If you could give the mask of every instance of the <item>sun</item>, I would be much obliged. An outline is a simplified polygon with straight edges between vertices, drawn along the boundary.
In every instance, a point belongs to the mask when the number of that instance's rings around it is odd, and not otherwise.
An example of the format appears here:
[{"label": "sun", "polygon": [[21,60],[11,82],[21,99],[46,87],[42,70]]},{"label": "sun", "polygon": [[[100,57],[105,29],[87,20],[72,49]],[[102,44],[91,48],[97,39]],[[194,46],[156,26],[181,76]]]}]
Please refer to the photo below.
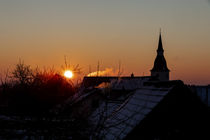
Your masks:
[{"label": "sun", "polygon": [[64,76],[67,78],[71,79],[73,76],[73,72],[71,70],[67,70],[64,72]]}]

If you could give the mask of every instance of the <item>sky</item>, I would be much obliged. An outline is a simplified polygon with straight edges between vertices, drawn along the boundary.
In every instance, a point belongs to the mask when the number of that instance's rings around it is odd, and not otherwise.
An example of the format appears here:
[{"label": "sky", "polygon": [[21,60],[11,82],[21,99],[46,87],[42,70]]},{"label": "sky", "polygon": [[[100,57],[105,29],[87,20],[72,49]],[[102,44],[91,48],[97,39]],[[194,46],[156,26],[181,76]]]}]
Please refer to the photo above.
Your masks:
[{"label": "sky", "polygon": [[170,79],[175,80],[179,79],[188,84],[210,84],[210,2],[207,0],[0,0],[0,71],[2,74],[8,69],[12,69],[19,59],[23,59],[25,63],[35,67],[54,67],[59,70],[64,63],[64,57],[65,55],[69,64],[79,64],[82,69],[83,74],[88,74],[91,66],[91,72],[97,70],[97,63],[100,62],[100,70],[110,69],[117,70],[119,61],[121,61],[121,66],[123,70],[123,75],[129,75],[133,72],[135,76],[149,75],[155,59],[160,27],[162,32],[163,46],[168,66],[170,70]]}]

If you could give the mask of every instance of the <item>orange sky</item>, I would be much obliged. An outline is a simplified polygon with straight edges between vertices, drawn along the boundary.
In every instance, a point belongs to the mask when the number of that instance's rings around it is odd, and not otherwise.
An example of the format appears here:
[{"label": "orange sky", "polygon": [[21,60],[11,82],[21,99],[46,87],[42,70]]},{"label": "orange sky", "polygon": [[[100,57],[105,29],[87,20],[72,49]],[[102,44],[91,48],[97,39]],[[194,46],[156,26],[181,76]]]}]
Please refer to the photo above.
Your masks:
[{"label": "orange sky", "polygon": [[2,0],[0,3],[0,49],[0,70],[2,74],[8,68],[12,69],[20,58],[33,67],[37,66],[41,67],[54,67],[59,70],[64,63],[64,56],[67,56],[68,61],[72,64],[80,64],[85,75],[89,72],[89,65],[95,71],[99,60],[101,69],[110,68],[117,69],[119,60],[122,62],[122,66],[124,70],[124,75],[130,75],[133,71],[135,75],[149,75],[156,55],[156,51],[158,43],[159,28],[162,27],[163,46],[165,50],[165,55],[170,71],[171,79],[180,79],[189,84],[210,84],[210,38],[210,15],[210,6],[206,0],[179,0],[175,1],[159,0],[146,0],[138,1],[132,0],[128,1],[124,0],[107,1],[87,0],[68,1],[62,0],[58,1],[52,0],[37,1],[17,0]]}]

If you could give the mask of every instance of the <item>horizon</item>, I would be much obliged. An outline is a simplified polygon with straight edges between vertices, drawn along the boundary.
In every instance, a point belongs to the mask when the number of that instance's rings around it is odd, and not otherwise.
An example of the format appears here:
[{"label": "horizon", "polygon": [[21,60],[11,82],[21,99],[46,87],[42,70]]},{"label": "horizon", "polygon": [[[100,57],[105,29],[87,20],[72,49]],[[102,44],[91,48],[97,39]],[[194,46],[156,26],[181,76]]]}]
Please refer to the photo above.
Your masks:
[{"label": "horizon", "polygon": [[91,66],[91,72],[97,71],[98,60],[100,64],[100,70],[112,69],[110,73],[116,74],[120,60],[124,71],[123,75],[128,76],[133,72],[135,76],[149,76],[155,60],[159,36],[159,29],[162,28],[162,37],[164,53],[168,67],[171,70],[170,75],[170,80],[182,80],[185,84],[206,85],[210,84],[210,62],[209,49],[210,43],[209,39],[210,33],[210,16],[209,18],[210,7],[209,0],[204,0],[200,1],[194,0],[175,1],[159,0],[158,2],[154,0],[129,1],[121,0],[110,1],[84,0],[66,1],[44,0],[30,1],[24,0],[14,1],[2,0],[0,3],[0,17],[2,21],[0,24],[0,44],[1,48],[0,55],[0,72],[2,76],[7,69],[12,69],[20,57],[25,63],[34,67],[38,66],[42,68],[54,67],[56,70],[61,71],[61,65],[64,65],[64,56],[66,56],[69,64],[74,65],[80,64],[84,76],[90,73],[89,67]]}]

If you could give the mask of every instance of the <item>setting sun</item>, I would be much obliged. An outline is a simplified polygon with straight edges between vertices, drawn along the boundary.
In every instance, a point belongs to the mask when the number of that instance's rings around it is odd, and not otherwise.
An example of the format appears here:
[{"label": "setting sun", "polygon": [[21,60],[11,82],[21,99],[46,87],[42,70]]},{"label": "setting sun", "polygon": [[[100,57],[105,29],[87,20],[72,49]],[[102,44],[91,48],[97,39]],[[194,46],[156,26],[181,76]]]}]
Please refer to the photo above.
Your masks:
[{"label": "setting sun", "polygon": [[64,72],[64,76],[67,78],[72,78],[73,76],[73,72],[71,70],[67,70]]}]

